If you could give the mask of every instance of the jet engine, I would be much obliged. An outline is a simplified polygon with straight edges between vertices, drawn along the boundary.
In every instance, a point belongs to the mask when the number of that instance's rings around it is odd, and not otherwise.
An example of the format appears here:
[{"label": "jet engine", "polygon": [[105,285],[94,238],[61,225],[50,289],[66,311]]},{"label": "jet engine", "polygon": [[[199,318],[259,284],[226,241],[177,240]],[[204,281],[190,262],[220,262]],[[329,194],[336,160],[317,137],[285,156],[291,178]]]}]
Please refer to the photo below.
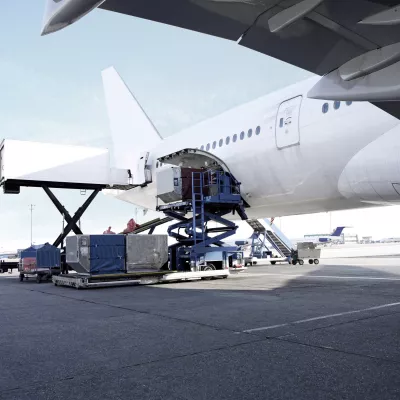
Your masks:
[{"label": "jet engine", "polygon": [[103,3],[106,0],[47,0],[47,1],[41,36],[58,31],[72,24]]}]

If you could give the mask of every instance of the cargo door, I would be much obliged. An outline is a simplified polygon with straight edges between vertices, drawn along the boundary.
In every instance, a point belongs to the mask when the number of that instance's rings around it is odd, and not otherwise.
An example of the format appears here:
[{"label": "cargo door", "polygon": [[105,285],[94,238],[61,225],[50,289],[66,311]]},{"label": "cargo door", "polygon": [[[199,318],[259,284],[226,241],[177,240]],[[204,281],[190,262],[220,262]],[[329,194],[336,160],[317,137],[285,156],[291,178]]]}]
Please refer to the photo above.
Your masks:
[{"label": "cargo door", "polygon": [[145,153],[141,153],[139,161],[137,167],[136,174],[133,175],[133,180],[132,184],[137,185],[143,185],[149,183],[151,183],[152,179],[151,174],[151,170],[147,164],[148,162],[150,152],[143,152]]},{"label": "cargo door", "polygon": [[276,138],[276,145],[278,149],[283,149],[287,147],[298,145],[300,144],[299,119],[300,113],[300,108],[302,100],[302,96],[297,96],[297,97],[287,100],[281,103],[279,107],[276,119],[276,128],[275,132]]}]

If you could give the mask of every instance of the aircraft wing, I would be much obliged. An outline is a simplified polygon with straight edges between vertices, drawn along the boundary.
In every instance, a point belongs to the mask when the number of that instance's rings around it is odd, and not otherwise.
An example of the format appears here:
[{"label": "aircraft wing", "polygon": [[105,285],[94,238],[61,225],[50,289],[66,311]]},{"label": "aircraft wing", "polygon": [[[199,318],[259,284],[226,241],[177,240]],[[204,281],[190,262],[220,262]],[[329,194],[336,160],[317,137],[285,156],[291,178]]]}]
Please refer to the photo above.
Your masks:
[{"label": "aircraft wing", "polygon": [[[400,15],[398,22],[393,24],[389,13],[389,25],[382,12],[399,4],[399,0],[297,0],[293,1],[265,0],[133,0],[106,0],[100,8],[179,27],[234,41],[240,40],[241,45],[273,57],[322,76],[332,73],[325,82],[321,82],[311,96],[317,98],[351,100],[365,100],[376,99],[375,105],[400,119],[400,104],[392,101],[400,99],[400,95],[391,93],[376,93],[376,88],[368,89],[369,83],[360,82],[358,90],[351,94],[355,81],[344,81],[341,86],[334,82],[338,77],[337,69],[353,59],[374,50],[400,42]],[[381,14],[384,21],[380,24],[371,23],[361,24],[359,22],[371,16]],[[396,80],[381,82],[381,76],[377,77],[378,92],[383,84],[396,85],[400,74],[399,66]],[[397,54],[400,60],[400,45]],[[387,71],[393,80],[393,74]],[[362,75],[360,80],[367,80]]]},{"label": "aircraft wing", "polygon": [[[400,105],[392,102],[400,99],[400,85],[398,85],[400,73],[400,9],[399,0],[167,0],[90,0],[102,9],[112,11],[211,35],[233,41],[238,41],[240,45],[268,55],[324,77],[311,91],[309,96],[313,98],[332,100],[371,101],[379,107],[400,118]],[[83,0],[68,0],[76,3]]]}]

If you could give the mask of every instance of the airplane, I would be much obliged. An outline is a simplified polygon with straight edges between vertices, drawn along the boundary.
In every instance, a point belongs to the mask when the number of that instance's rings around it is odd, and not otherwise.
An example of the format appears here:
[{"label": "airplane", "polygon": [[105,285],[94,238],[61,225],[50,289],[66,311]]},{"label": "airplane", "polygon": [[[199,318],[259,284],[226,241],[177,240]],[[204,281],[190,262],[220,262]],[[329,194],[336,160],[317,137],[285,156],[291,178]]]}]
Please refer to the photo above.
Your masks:
[{"label": "airplane", "polygon": [[347,2],[324,0],[311,0],[280,2],[276,0],[219,2],[205,0],[179,1],[180,14],[176,13],[177,1],[143,0],[127,2],[122,0],[91,1],[71,0],[48,0],[42,35],[62,29],[97,7],[169,24],[225,38],[311,71],[317,75],[202,122],[164,140],[114,68],[103,71],[103,80],[113,140],[115,166],[133,171],[133,186],[128,190],[109,190],[108,194],[146,209],[156,210],[157,174],[172,163],[190,166],[213,162],[230,172],[240,183],[248,217],[282,216],[400,204],[399,149],[400,144],[399,107],[395,101],[398,88],[396,76],[400,51],[393,43],[400,38],[400,33],[390,26],[397,23],[396,14],[388,7],[394,4],[392,0],[354,0]]},{"label": "airplane", "polygon": [[333,230],[331,234],[327,235],[321,234],[311,235],[307,235],[301,239],[293,240],[292,239],[292,243],[309,242],[322,245],[331,244],[334,242],[339,240],[341,235],[343,231],[346,227],[344,225]]},{"label": "airplane", "polygon": [[[119,199],[150,210],[156,210],[157,174],[164,169],[171,167],[171,162],[193,166],[197,159],[210,157],[231,173],[241,184],[242,196],[248,207],[246,211],[249,218],[259,218],[267,216],[282,216],[371,207],[400,203],[400,186],[399,163],[400,129],[399,120],[367,102],[329,102],[307,98],[306,93],[319,77],[313,77],[225,112],[163,139],[153,124],[114,68],[110,67],[102,72],[106,101],[112,135],[115,167],[131,170],[138,180],[135,187],[128,190],[108,190],[104,192]],[[190,154],[179,152],[184,149],[192,149]]]}]

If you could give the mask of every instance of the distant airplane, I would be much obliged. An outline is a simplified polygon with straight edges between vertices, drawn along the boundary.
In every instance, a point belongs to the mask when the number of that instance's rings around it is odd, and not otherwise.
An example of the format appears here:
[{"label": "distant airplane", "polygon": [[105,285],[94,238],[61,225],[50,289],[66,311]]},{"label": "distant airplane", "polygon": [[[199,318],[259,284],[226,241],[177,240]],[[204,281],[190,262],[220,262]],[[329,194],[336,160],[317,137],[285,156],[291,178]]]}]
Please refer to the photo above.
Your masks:
[{"label": "distant airplane", "polygon": [[331,243],[338,240],[340,237],[343,231],[346,227],[344,226],[340,226],[342,227],[338,227],[329,235],[323,234],[309,235],[305,235],[305,237],[300,239],[294,240],[292,240],[293,243],[306,242],[310,242],[318,244],[324,244]]},{"label": "distant airplane", "polygon": [[14,259],[18,258],[18,251],[12,251],[8,252],[4,252],[0,253],[0,260],[7,260]]}]

